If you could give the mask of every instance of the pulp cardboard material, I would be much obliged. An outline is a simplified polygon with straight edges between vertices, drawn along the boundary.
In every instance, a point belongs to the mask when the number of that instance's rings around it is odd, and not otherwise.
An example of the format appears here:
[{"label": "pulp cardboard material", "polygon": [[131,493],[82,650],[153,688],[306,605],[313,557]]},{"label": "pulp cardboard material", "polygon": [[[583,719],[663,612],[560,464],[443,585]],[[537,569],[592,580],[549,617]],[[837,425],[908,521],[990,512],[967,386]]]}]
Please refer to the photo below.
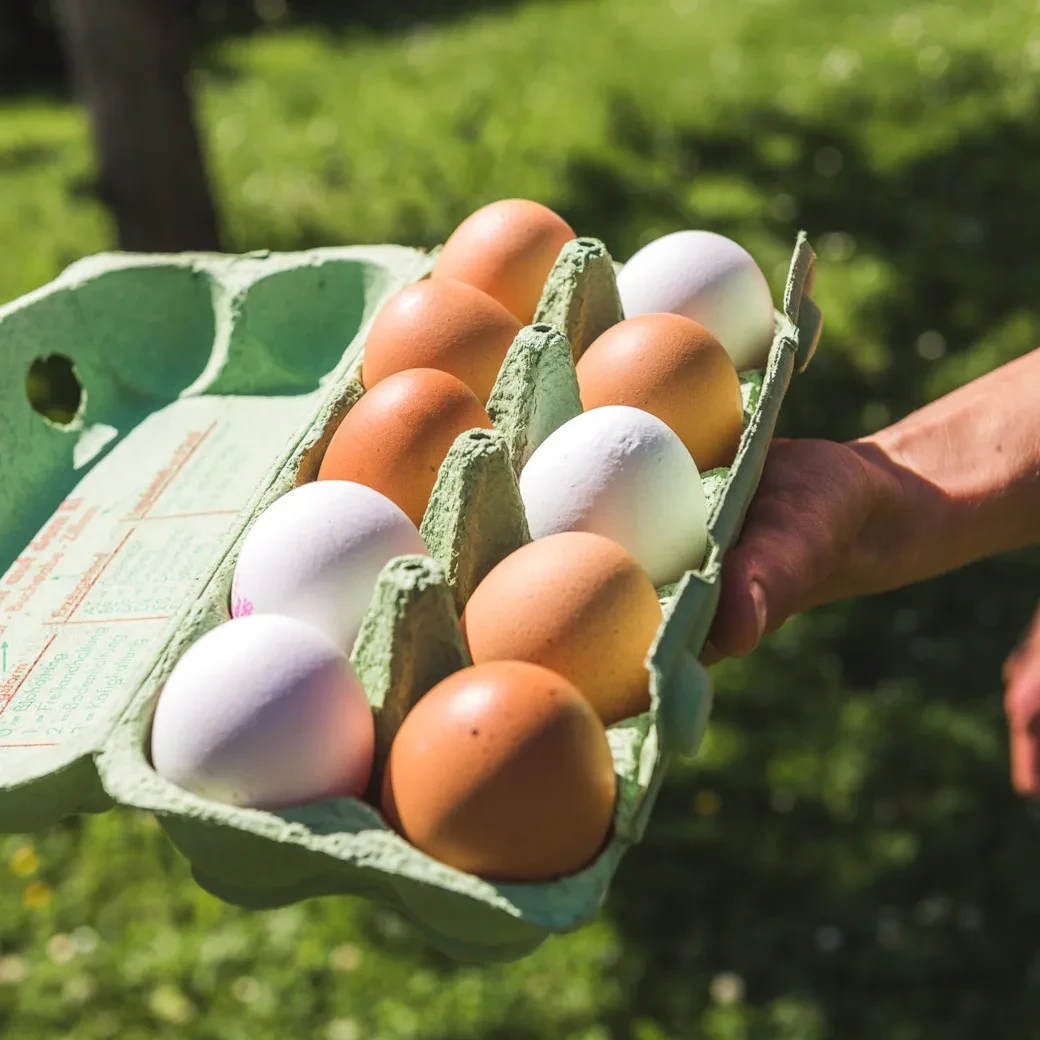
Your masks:
[{"label": "pulp cardboard material", "polygon": [[[387,828],[371,804],[342,798],[283,812],[238,809],[200,799],[160,779],[147,760],[150,720],[165,677],[188,645],[228,617],[230,583],[239,545],[252,520],[275,498],[314,476],[337,421],[365,392],[357,380],[367,327],[387,296],[428,273],[434,255],[396,246],[326,249],[290,254],[142,256],[110,253],[75,264],[52,284],[0,310],[0,565],[7,570],[0,582],[0,830],[35,830],[72,813],[101,811],[115,803],[151,810],[189,861],[199,883],[221,898],[247,907],[273,907],[316,895],[351,893],[392,903],[437,946],[460,959],[487,961],[522,957],[552,933],[576,928],[596,915],[621,856],[642,834],[670,756],[695,754],[710,714],[712,685],[697,660],[715,610],[721,560],[740,532],[790,378],[809,362],[820,332],[820,315],[810,297],[814,257],[803,235],[797,243],[766,369],[742,374],[746,428],[734,466],[704,474],[710,533],[707,559],[675,585],[659,590],[665,617],[648,657],[652,710],[609,729],[620,791],[612,838],[595,862],[574,876],[536,885],[491,883],[434,862]],[[525,461],[547,435],[580,411],[573,363],[598,334],[621,318],[613,263],[602,242],[582,238],[565,246],[547,282],[535,323],[520,331],[487,404],[495,429],[460,435],[442,466],[421,530],[431,557],[403,557],[384,568],[352,657],[376,716],[378,779],[389,743],[409,708],[438,680],[469,662],[457,618],[475,585],[501,558],[530,539],[515,479]],[[38,414],[25,393],[28,372],[63,372],[82,386],[77,412],[62,423]]]}]

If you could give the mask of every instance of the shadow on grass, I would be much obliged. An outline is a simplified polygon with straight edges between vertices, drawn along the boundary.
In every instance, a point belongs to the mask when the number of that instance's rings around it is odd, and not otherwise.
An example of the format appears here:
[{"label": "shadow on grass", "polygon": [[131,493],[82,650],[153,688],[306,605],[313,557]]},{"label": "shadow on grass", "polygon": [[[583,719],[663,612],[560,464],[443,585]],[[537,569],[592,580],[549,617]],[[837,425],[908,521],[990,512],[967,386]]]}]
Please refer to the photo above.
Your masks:
[{"label": "shadow on grass", "polygon": [[[924,331],[941,330],[945,363],[960,351],[989,337],[1023,311],[1035,311],[1040,273],[1040,233],[1028,217],[1040,204],[1040,123],[987,124],[946,149],[921,155],[891,170],[877,170],[842,124],[856,122],[856,104],[834,122],[805,123],[777,110],[758,110],[728,119],[725,132],[670,136],[666,154],[653,157],[653,128],[623,101],[615,106],[616,139],[633,157],[632,163],[603,165],[590,160],[574,163],[563,213],[577,228],[593,228],[623,259],[639,246],[638,230],[650,226],[704,226],[705,216],[683,199],[688,181],[721,176],[740,182],[790,212],[711,220],[710,227],[739,240],[764,229],[792,242],[796,228],[805,228],[821,253],[822,280],[834,266],[862,254],[877,258],[896,272],[896,288],[862,315],[886,354],[880,371],[856,385],[844,354],[822,349],[813,364],[814,387],[829,379],[840,394],[841,409],[825,393],[795,394],[784,414],[788,429],[803,435],[852,436],[860,433],[859,407],[871,400],[884,400],[893,417],[919,404],[937,367],[914,351],[915,342]],[[1037,344],[1027,338],[1007,348],[1017,354]],[[653,164],[656,177],[641,174]]]},{"label": "shadow on grass", "polygon": [[1034,877],[1040,851],[1040,818],[1009,791],[999,679],[1000,664],[1034,602],[1040,569],[1035,553],[1031,559],[994,561],[919,588],[817,611],[774,638],[749,662],[716,669],[715,749],[699,766],[674,769],[643,841],[623,862],[606,910],[619,931],[633,977],[628,1008],[686,1036],[708,1003],[710,979],[725,971],[740,975],[754,1004],[798,998],[820,1010],[837,1037],[903,1036],[977,1037],[986,1029],[1012,1036],[1040,1013],[1040,985],[1033,924],[1040,907]]},{"label": "shadow on grass", "polygon": [[[750,1010],[730,1007],[754,1036],[935,1037],[1013,1035],[1040,1016],[1040,963],[1034,929],[1040,898],[1034,879],[1040,856],[1040,814],[1009,791],[1000,668],[1031,614],[1040,588],[1040,552],[986,562],[915,588],[815,611],[774,636],[752,659],[716,668],[717,697],[709,753],[700,762],[672,771],[643,842],[624,861],[605,911],[620,931],[630,989],[626,1020],[611,1023],[613,1037],[632,1037],[630,1020],[653,1019],[672,1035],[699,1035],[713,977],[727,971],[742,977]],[[782,216],[756,215],[711,221],[710,227],[739,239],[766,226],[781,239],[803,226],[814,240],[838,244],[821,258],[820,283],[859,257],[871,256],[898,274],[894,290],[869,296],[859,316],[879,342],[883,362],[870,374],[856,369],[840,333],[825,334],[813,366],[792,388],[783,423],[786,434],[849,438],[868,431],[871,405],[896,417],[922,404],[946,370],[950,382],[1040,344],[1040,324],[1015,322],[1036,304],[1040,282],[1040,235],[1029,215],[1040,211],[1040,126],[1025,121],[991,124],[885,170],[872,164],[852,131],[866,101],[854,99],[832,121],[802,122],[772,108],[738,115],[721,131],[662,134],[622,100],[615,108],[615,137],[628,162],[574,164],[565,216],[631,254],[640,227],[705,225],[681,188],[689,177],[738,179],[759,197],[784,200]],[[950,97],[991,88],[994,78],[984,63],[953,66],[946,87]],[[785,1014],[803,1022],[800,1032],[777,1032]],[[907,121],[927,121],[927,99],[920,99]]]},{"label": "shadow on grass", "polygon": [[[710,1036],[954,1040],[1019,1035],[1040,1017],[1040,962],[1033,925],[1039,914],[1040,813],[1011,794],[999,671],[1030,616],[1040,587],[1040,552],[984,562],[921,586],[818,610],[789,624],[749,660],[716,668],[717,701],[708,747],[698,762],[673,768],[643,841],[623,861],[605,911],[621,939],[616,981],[624,988],[623,1011],[594,1016],[614,1039],[703,1035],[715,977],[732,972],[743,982],[745,1001],[712,1011],[729,1017]],[[868,102],[854,96],[831,120],[801,121],[770,107],[738,115],[714,132],[663,131],[622,100],[615,107],[615,139],[623,160],[575,162],[560,210],[577,228],[594,232],[627,257],[647,227],[704,226],[705,216],[686,200],[691,179],[726,178],[743,184],[756,199],[784,200],[778,211],[710,220],[710,227],[739,239],[765,231],[786,242],[803,226],[822,250],[819,282],[853,285],[857,259],[867,257],[898,275],[891,290],[866,292],[850,310],[875,342],[881,361],[864,373],[844,332],[827,329],[814,365],[794,386],[783,417],[786,434],[847,438],[867,432],[879,405],[893,418],[920,406],[934,391],[1032,347],[1040,326],[1016,319],[1035,305],[1040,279],[1040,242],[1029,216],[1040,209],[1040,126],[999,121],[886,169],[874,164],[853,131]],[[994,86],[989,66],[969,60],[952,65],[944,88],[950,99]],[[929,98],[919,98],[905,115],[906,123],[927,122]],[[407,955],[450,975],[453,967],[412,947]],[[525,1036],[518,1026],[501,1037]]]}]

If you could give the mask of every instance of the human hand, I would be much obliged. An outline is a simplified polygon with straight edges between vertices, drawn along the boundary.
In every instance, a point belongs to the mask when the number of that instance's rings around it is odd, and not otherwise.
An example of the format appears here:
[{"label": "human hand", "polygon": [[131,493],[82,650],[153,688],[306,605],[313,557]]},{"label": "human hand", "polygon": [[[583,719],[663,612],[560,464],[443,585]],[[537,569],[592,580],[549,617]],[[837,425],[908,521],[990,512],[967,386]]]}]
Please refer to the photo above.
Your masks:
[{"label": "human hand", "polygon": [[982,558],[1040,542],[1040,413],[1035,404],[1035,389],[1040,383],[1040,347],[943,397],[870,437],[844,444],[818,440],[778,440],[773,443],[740,540],[728,553],[722,569],[720,602],[703,661],[747,654],[791,614],[825,602],[887,590],[932,577]]},{"label": "human hand", "polygon": [[778,628],[789,616],[824,602],[876,591],[899,584],[907,532],[900,529],[900,517],[912,497],[919,497],[923,509],[929,491],[900,473],[876,447],[862,442],[845,444],[821,440],[775,440],[771,446],[759,487],[749,510],[741,537],[725,558],[721,578],[721,597],[703,660],[709,664],[725,656],[744,656],[754,649],[762,637]]},{"label": "human hand", "polygon": [[1029,632],[1025,639],[1006,661],[1003,676],[1006,688],[1005,707],[1009,725],[1012,779],[1013,785],[1019,793],[1040,798],[1040,607],[1038,607]]},{"label": "human hand", "polygon": [[[794,613],[826,602],[898,588],[961,567],[975,560],[1040,543],[1040,412],[1035,405],[1035,391],[1040,379],[1040,347],[958,389],[870,437],[844,444],[818,440],[778,440],[773,443],[741,536],[723,561],[719,605],[702,659],[708,665],[726,656],[743,656]],[[1018,791],[1040,797],[1040,610],[1030,636],[1005,667],[1006,708],[1010,725],[1013,781]]]}]

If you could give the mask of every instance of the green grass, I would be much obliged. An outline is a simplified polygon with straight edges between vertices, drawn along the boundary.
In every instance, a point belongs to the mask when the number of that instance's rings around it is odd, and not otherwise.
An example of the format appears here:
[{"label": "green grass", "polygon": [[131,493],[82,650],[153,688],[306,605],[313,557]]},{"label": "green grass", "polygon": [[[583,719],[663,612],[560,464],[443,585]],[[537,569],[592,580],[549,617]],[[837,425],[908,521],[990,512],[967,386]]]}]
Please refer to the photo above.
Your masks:
[{"label": "green grass", "polygon": [[[1035,944],[1040,817],[1009,793],[999,670],[1035,602],[1040,563],[1035,553],[986,563],[915,589],[817,611],[788,625],[749,661],[719,667],[717,708],[703,756],[669,778],[645,842],[627,857],[600,921],[510,967],[458,968],[429,953],[393,914],[369,904],[329,899],[257,916],[226,907],[200,891],[150,819],[122,812],[0,841],[0,1033],[21,1040],[67,1036],[359,1040],[662,1040],[666,1038],[944,1040],[1028,1035],[1040,1015],[1040,955]],[[535,4],[390,36],[296,30],[227,42],[199,57],[198,84],[209,155],[231,250],[377,241],[435,244],[474,206],[507,194],[540,198],[624,258],[645,240],[681,226],[711,226],[747,244],[778,288],[797,228],[806,227],[821,255],[816,291],[826,323],[818,358],[793,387],[783,424],[788,433],[846,437],[870,430],[1040,342],[1040,247],[1034,228],[1040,207],[1040,47],[1035,2],[871,3],[836,0],[578,0]],[[111,223],[90,194],[91,162],[85,120],[62,103],[19,98],[0,103],[0,300],[35,288],[76,257],[111,246]]]}]

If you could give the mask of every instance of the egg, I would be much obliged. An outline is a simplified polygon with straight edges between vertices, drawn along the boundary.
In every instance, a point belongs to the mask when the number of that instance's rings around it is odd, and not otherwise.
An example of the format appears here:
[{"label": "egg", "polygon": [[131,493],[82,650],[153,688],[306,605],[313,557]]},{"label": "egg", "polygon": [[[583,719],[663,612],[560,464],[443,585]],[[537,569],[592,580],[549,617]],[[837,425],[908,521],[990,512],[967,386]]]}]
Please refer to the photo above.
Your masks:
[{"label": "egg", "polygon": [[361,377],[364,387],[370,391],[381,379],[410,368],[432,368],[451,373],[471,388],[482,404],[486,403],[505,356],[522,325],[504,306],[485,293],[463,282],[442,278],[420,281],[398,292],[385,303],[371,326],[365,343]]},{"label": "egg", "polygon": [[679,438],[662,420],[640,409],[621,405],[608,405],[580,414],[557,428],[536,450],[520,474],[519,487],[532,537],[537,539],[565,531],[587,531],[613,539],[634,556],[657,588],[676,581],[689,569],[701,566],[707,539],[707,507],[697,465]]},{"label": "egg", "polygon": [[448,373],[432,369],[410,369],[382,379],[351,408],[334,433],[319,468],[318,480],[334,479],[352,481],[377,490],[400,507],[416,527],[420,526],[443,459],[459,434],[475,428],[492,429],[491,421],[477,397],[463,382]]},{"label": "egg", "polygon": [[588,700],[606,726],[647,711],[650,707],[649,676],[644,661],[663,617],[655,587],[634,558],[619,544],[599,535],[582,532],[563,532],[532,542],[510,554],[489,572],[470,597],[462,617],[463,630],[474,664],[503,660],[521,660],[546,667],[572,682]]},{"label": "egg", "polygon": [[685,230],[666,235],[648,244],[633,255],[618,275],[618,289],[625,318],[651,313],[666,312],[680,314],[705,326],[723,345],[739,371],[765,365],[774,332],[774,312],[770,289],[762,272],[746,249],[724,236],[704,230]]},{"label": "egg", "polygon": [[243,541],[235,569],[232,588],[232,614],[237,617],[252,614],[282,614],[310,624],[326,634],[342,651],[350,652],[371,599],[380,570],[394,557],[412,554],[429,555],[416,527],[399,507],[378,491],[350,481],[324,480],[300,485],[277,499],[258,516]]},{"label": "egg", "polygon": [[368,783],[373,761],[374,733],[373,718],[360,683],[345,655],[325,636],[299,620],[271,614],[237,618],[208,631],[181,656],[163,686],[154,715],[150,742],[153,767],[162,778],[199,796],[240,807],[277,809],[335,796],[362,796]]},{"label": "egg", "polygon": [[701,472],[733,463],[743,431],[743,405],[740,385],[735,366],[719,342],[703,325],[676,314],[645,314],[620,322],[601,334],[587,349],[576,366],[581,400],[585,411],[605,405],[629,405],[654,414],[678,434]]},{"label": "egg", "polygon": [[550,209],[536,202],[520,199],[506,199],[483,207],[472,214],[451,234],[439,256],[431,275],[433,279],[454,279],[474,286],[500,302],[525,326],[532,321],[547,278],[564,244],[576,237],[569,225]]},{"label": "egg", "polygon": [[571,874],[586,866],[602,849],[610,833],[616,788],[613,764],[604,728],[587,700],[570,682],[548,670],[526,662],[498,662],[465,668],[442,681],[422,698],[405,719],[392,744],[384,774],[382,810],[389,823],[417,848],[447,865],[490,879],[505,881],[540,881]]}]

